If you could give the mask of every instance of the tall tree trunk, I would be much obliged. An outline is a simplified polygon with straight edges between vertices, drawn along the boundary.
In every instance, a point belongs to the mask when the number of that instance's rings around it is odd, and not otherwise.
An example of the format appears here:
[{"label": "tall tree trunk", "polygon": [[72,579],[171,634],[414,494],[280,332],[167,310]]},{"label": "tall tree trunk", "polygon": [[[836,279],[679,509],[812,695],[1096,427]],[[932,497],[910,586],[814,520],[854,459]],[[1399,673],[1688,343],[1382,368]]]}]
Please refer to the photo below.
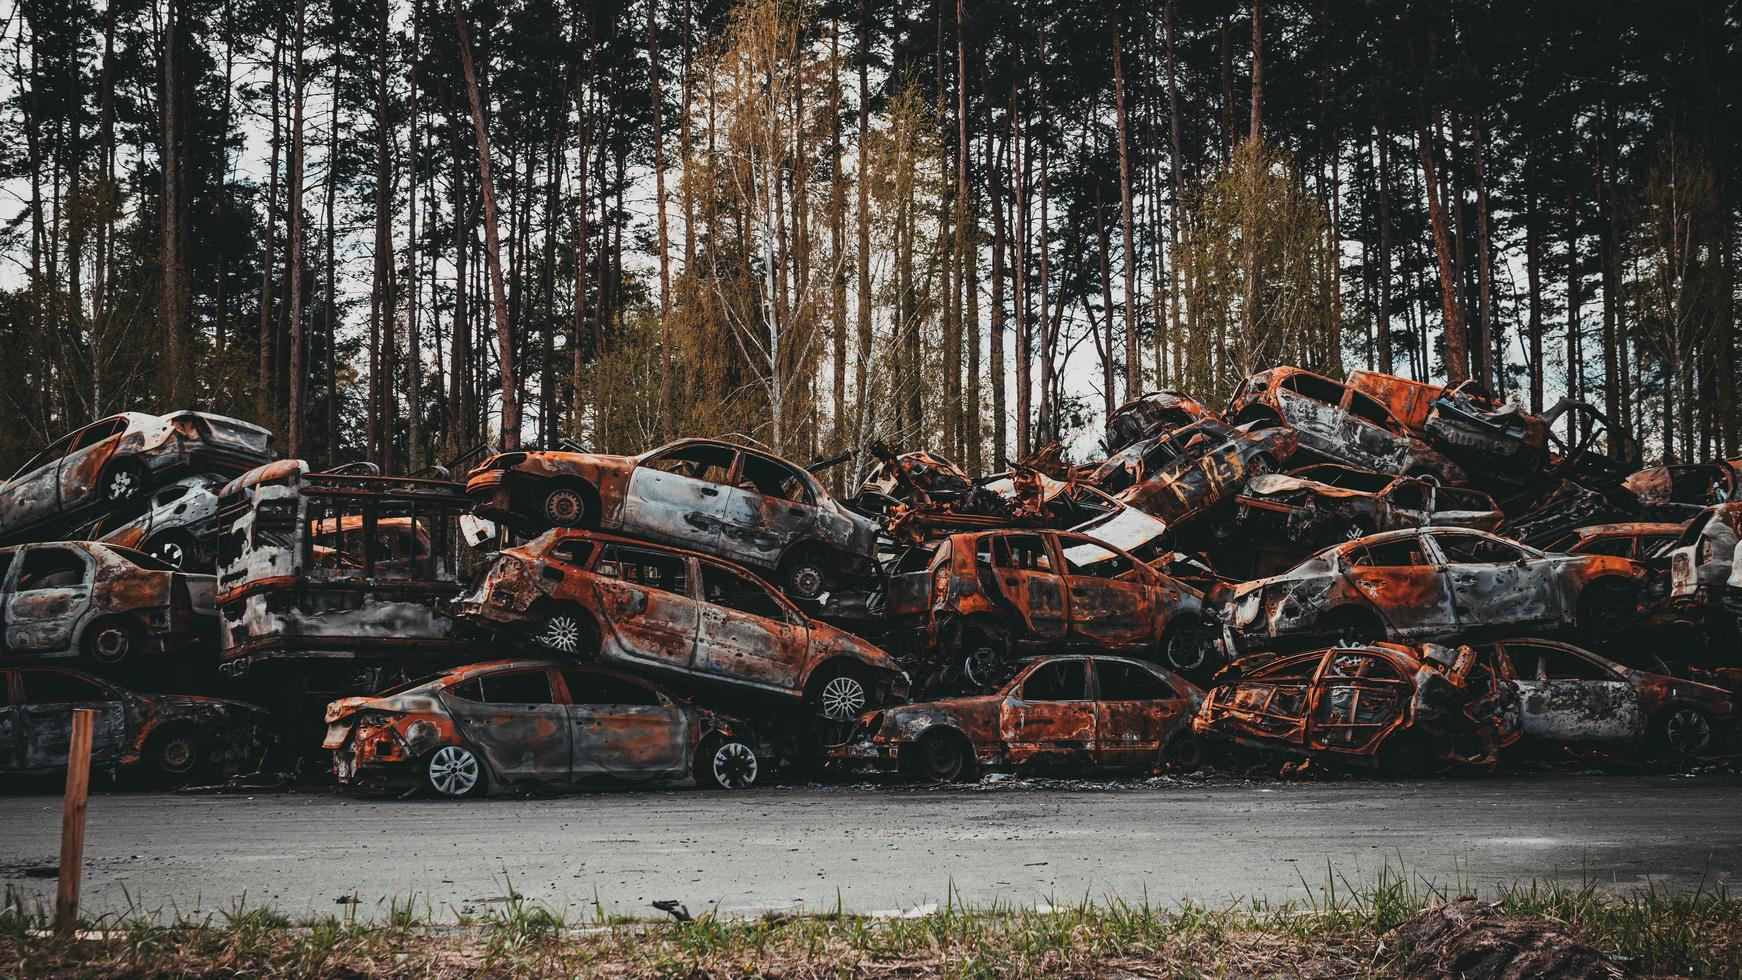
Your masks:
[{"label": "tall tree trunk", "polygon": [[418,473],[425,465],[426,458],[423,445],[421,302],[421,276],[418,247],[418,191],[422,172],[421,151],[421,121],[419,113],[419,83],[417,66],[421,51],[421,31],[423,0],[413,0],[411,49],[409,55],[409,161],[407,262],[409,300],[407,346],[407,387],[408,403],[407,436],[407,470]]},{"label": "tall tree trunk", "polygon": [[1542,274],[1543,252],[1541,214],[1538,204],[1536,160],[1534,146],[1526,145],[1523,178],[1525,193],[1524,229],[1526,238],[1526,260],[1528,313],[1527,328],[1529,405],[1532,412],[1538,414],[1544,411],[1543,328]]},{"label": "tall tree trunk", "polygon": [[1251,94],[1249,138],[1255,143],[1261,138],[1261,124],[1263,93],[1263,61],[1262,12],[1260,0],[1251,0],[1250,11],[1252,37],[1251,64]]},{"label": "tall tree trunk", "polygon": [[1001,162],[1010,146],[1008,139],[996,150],[990,96],[982,63],[982,85],[985,107],[985,151],[990,213],[994,222],[991,267],[991,313],[988,344],[988,371],[992,393],[993,436],[992,457],[994,470],[1001,471],[1007,468],[1006,382],[1004,349],[1006,324],[1005,313],[1005,288],[1007,232],[1003,199],[1003,170]]},{"label": "tall tree trunk", "polygon": [[1125,360],[1124,371],[1124,399],[1129,400],[1137,398],[1141,391],[1142,375],[1137,323],[1136,257],[1127,111],[1119,27],[1115,27],[1112,42],[1119,167],[1120,172]]},{"label": "tall tree trunk", "polygon": [[160,262],[160,313],[164,334],[163,356],[159,362],[164,395],[170,404],[180,408],[188,398],[193,340],[190,305],[191,278],[188,249],[189,206],[189,175],[185,154],[187,83],[182,47],[191,39],[184,23],[181,0],[170,0],[166,5],[162,44],[161,148],[160,157],[162,183],[160,203],[161,239]]},{"label": "tall tree trunk", "polygon": [[1376,341],[1378,348],[1378,370],[1383,373],[1394,373],[1392,364],[1391,291],[1393,273],[1391,242],[1389,133],[1385,131],[1383,120],[1378,129],[1378,239],[1379,243],[1378,302]]},{"label": "tall tree trunk", "polygon": [[1490,215],[1486,168],[1487,144],[1487,129],[1479,111],[1473,125],[1474,174],[1477,212],[1476,217],[1478,289],[1478,328],[1475,346],[1480,352],[1473,370],[1483,386],[1490,386],[1497,395],[1503,395],[1506,389],[1504,358],[1496,356],[1496,320],[1493,314],[1492,281],[1492,246],[1490,232]]},{"label": "tall tree trunk", "polygon": [[858,0],[857,75],[859,152],[855,154],[857,162],[856,199],[856,303],[857,335],[854,394],[858,406],[859,421],[855,428],[857,437],[862,440],[867,436],[867,421],[871,409],[867,375],[872,349],[872,292],[870,272],[870,213],[868,163],[865,148],[870,140],[868,70],[871,55],[870,24],[866,10],[866,0]]},{"label": "tall tree trunk", "polygon": [[300,458],[304,452],[304,347],[302,307],[303,298],[302,197],[303,192],[304,150],[303,142],[305,5],[303,0],[295,0],[293,50],[294,64],[291,101],[291,148],[287,182],[289,217],[289,336],[288,395],[286,410],[288,431],[287,450],[290,458]]},{"label": "tall tree trunk", "polygon": [[1452,264],[1451,249],[1435,163],[1436,151],[1433,138],[1434,130],[1423,116],[1416,129],[1422,178],[1432,230],[1441,293],[1447,381],[1453,385],[1468,379],[1467,339],[1460,315],[1457,296],[1458,280]]},{"label": "tall tree trunk", "polygon": [[[333,59],[333,96],[330,100],[325,211],[325,236],[322,345],[325,379],[325,451],[328,465],[339,464],[337,357],[335,351],[337,308],[335,247],[335,221],[338,168],[336,164],[339,144],[340,59]],[[367,453],[373,460],[377,426],[372,390],[371,404],[366,410]],[[370,367],[372,387],[378,387],[375,356],[377,330],[372,307]]]},{"label": "tall tree trunk", "polygon": [[273,47],[270,89],[271,126],[269,175],[261,270],[258,341],[258,374],[256,384],[256,417],[263,422],[270,418],[274,407],[272,397],[275,382],[274,343],[274,324],[272,296],[273,273],[276,267],[274,249],[276,228],[279,151],[281,143],[279,101],[284,19],[280,12],[275,19],[275,38]]}]

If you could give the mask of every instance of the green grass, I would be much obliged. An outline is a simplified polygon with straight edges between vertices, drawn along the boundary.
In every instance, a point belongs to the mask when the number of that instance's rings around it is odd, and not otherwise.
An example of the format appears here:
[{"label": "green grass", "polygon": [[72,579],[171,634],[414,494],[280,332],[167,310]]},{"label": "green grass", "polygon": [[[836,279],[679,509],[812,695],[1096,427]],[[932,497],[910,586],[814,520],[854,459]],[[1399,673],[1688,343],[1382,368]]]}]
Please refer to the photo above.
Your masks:
[{"label": "green grass", "polygon": [[[1375,879],[1354,883],[1327,867],[1322,883],[1302,880],[1303,900],[1280,903],[1248,901],[1219,906],[1080,899],[1034,907],[999,905],[971,907],[952,894],[931,914],[910,918],[874,918],[844,913],[727,917],[696,909],[692,921],[624,919],[606,914],[600,901],[581,911],[550,908],[515,894],[484,915],[438,925],[412,900],[390,902],[376,917],[360,916],[354,903],[341,915],[298,921],[241,903],[218,915],[168,917],[143,912],[86,922],[82,934],[56,936],[47,910],[11,894],[0,914],[0,975],[45,976],[169,975],[222,972],[264,977],[342,974],[356,976],[636,976],[669,977],[886,975],[956,977],[1100,976],[1108,973],[1397,975],[1403,951],[1385,933],[1429,905],[1477,891],[1462,880],[1443,887],[1388,866]],[[1509,914],[1558,921],[1631,973],[1742,977],[1742,903],[1721,890],[1608,892],[1594,885],[1530,881],[1485,893]]]}]

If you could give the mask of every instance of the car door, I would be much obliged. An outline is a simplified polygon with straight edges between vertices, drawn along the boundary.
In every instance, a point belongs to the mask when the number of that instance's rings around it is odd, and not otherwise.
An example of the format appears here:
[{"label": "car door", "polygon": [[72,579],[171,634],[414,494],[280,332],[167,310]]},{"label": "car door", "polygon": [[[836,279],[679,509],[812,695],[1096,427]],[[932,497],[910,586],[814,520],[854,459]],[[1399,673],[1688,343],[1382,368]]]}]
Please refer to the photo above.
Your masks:
[{"label": "car door", "polygon": [[94,764],[108,764],[119,760],[125,732],[125,704],[118,693],[83,675],[51,668],[26,668],[16,672],[21,685],[19,725],[22,742],[22,768],[28,770],[51,769],[65,766],[68,762],[74,709],[95,709],[98,714],[93,730],[91,759]]},{"label": "car door", "polygon": [[1095,747],[1096,708],[1089,696],[1087,658],[1054,658],[1039,662],[1010,688],[1000,709],[1000,730],[1009,761],[1017,764],[1054,762],[1074,765],[1093,758]]},{"label": "car door", "polygon": [[1491,531],[1498,523],[1498,515],[1491,499],[1477,492],[1453,487],[1437,486],[1432,488],[1432,523],[1436,525],[1467,527]]},{"label": "car door", "polygon": [[742,451],[735,485],[725,491],[726,502],[720,554],[740,563],[767,569],[775,568],[788,546],[817,526],[819,516],[810,484],[796,468],[776,459],[748,451]]},{"label": "car door", "polygon": [[1384,472],[1400,472],[1411,447],[1410,439],[1399,432],[1400,426],[1380,402],[1358,391],[1349,389],[1341,410],[1339,421],[1349,453],[1363,465]]},{"label": "car door", "polygon": [[1353,754],[1369,753],[1405,716],[1414,684],[1389,660],[1372,654],[1343,650],[1332,650],[1328,654],[1312,690],[1307,744],[1310,749]]},{"label": "car door", "polygon": [[1017,619],[1030,639],[1063,639],[1067,632],[1067,604],[1065,583],[1056,570],[1048,542],[1041,534],[1032,532],[1014,532],[995,535],[991,541],[993,582],[996,587],[996,596],[1009,613]]},{"label": "car door", "polygon": [[1275,391],[1277,407],[1284,420],[1294,429],[1301,446],[1328,458],[1347,459],[1347,435],[1340,406],[1345,390],[1341,385],[1302,372],[1286,375]]},{"label": "car door", "polygon": [[736,465],[737,451],[732,447],[709,443],[682,443],[658,450],[637,462],[628,480],[620,525],[606,530],[625,530],[631,534],[688,548],[712,552],[720,547],[732,474]]},{"label": "car door", "polygon": [[82,549],[64,545],[34,545],[22,549],[17,559],[19,566],[12,590],[4,594],[5,607],[6,649],[13,655],[55,653],[71,650],[77,627],[91,605],[92,562]]},{"label": "car door", "polygon": [[448,688],[444,700],[460,733],[481,755],[497,778],[518,782],[534,781],[559,782],[570,779],[572,763],[572,724],[568,707],[557,698],[551,677],[553,670],[546,667],[504,668],[482,674],[468,682]]},{"label": "car door", "polygon": [[704,559],[699,561],[701,590],[700,621],[697,644],[696,669],[703,673],[786,690],[798,689],[808,653],[808,631],[802,619],[766,585],[724,565]]},{"label": "car door", "polygon": [[1208,696],[1205,715],[1213,720],[1215,729],[1226,734],[1245,736],[1292,745],[1305,744],[1312,687],[1328,651],[1287,657],[1256,668],[1231,685],[1215,688]]},{"label": "car door", "polygon": [[647,662],[670,668],[687,669],[693,666],[701,606],[693,596],[690,559],[683,554],[610,542],[603,547],[593,569],[593,579],[607,627],[600,648],[633,661]]},{"label": "car door", "polygon": [[1456,628],[1457,617],[1443,569],[1435,556],[1426,549],[1419,535],[1409,534],[1358,546],[1343,554],[1344,572],[1356,590],[1396,635],[1402,637],[1441,633]]},{"label": "car door", "polygon": [[650,777],[685,773],[695,734],[690,713],[646,685],[617,674],[581,667],[566,667],[559,670],[567,695],[567,710],[572,736],[572,772],[578,779],[601,774],[631,777]]},{"label": "car door", "polygon": [[1522,547],[1499,538],[1471,533],[1441,532],[1428,534],[1444,565],[1459,624],[1468,629],[1538,625],[1559,622],[1562,603],[1547,562],[1538,561]]},{"label": "car door", "polygon": [[9,533],[51,517],[60,511],[58,475],[60,458],[66,453],[80,433],[75,431],[58,440],[32,458],[0,488],[0,525]]},{"label": "car door", "polygon": [[1644,731],[1645,719],[1636,689],[1617,668],[1565,645],[1511,640],[1502,646],[1514,669],[1522,705],[1524,733],[1529,737],[1556,743],[1615,742],[1636,738]]},{"label": "car door", "polygon": [[1148,767],[1157,762],[1163,742],[1192,705],[1153,667],[1132,661],[1107,658],[1094,658],[1093,673],[1096,686],[1095,762],[1108,767]]},{"label": "car door", "polygon": [[1376,522],[1376,528],[1381,530],[1423,526],[1433,523],[1431,507],[1431,489],[1422,481],[1411,478],[1400,478],[1389,486],[1381,496],[1381,520]]},{"label": "car door", "polygon": [[128,422],[125,417],[115,417],[98,422],[81,430],[58,466],[57,479],[61,510],[70,511],[87,506],[101,499],[104,492],[101,482],[116,448],[127,428]]},{"label": "car door", "polygon": [[1069,619],[1068,636],[1073,642],[1108,647],[1126,648],[1146,646],[1157,637],[1157,624],[1163,617],[1163,612],[1178,595],[1178,590],[1163,586],[1161,578],[1130,555],[1082,535],[1065,533],[1056,535],[1068,598]]}]

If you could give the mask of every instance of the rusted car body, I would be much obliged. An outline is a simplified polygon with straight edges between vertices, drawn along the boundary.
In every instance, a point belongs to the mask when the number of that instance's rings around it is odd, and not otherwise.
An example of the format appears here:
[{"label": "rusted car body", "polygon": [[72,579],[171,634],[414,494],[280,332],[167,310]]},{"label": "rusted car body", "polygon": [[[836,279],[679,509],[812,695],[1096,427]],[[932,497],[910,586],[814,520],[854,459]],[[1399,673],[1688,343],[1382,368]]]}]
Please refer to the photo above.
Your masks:
[{"label": "rusted car body", "polygon": [[1182,428],[1163,431],[1136,443],[1106,460],[1087,479],[1103,491],[1113,494],[1115,499],[1164,521],[1176,529],[1234,497],[1249,479],[1276,470],[1297,449],[1292,431],[1285,428],[1240,429],[1212,418]]},{"label": "rusted car body", "polygon": [[1731,586],[1742,586],[1736,575],[1738,553],[1742,550],[1742,501],[1709,507],[1688,523],[1680,536],[1668,549],[1669,590],[1666,620],[1719,627],[1721,633],[1726,623],[1738,623],[1737,610],[1728,601]]},{"label": "rusted car body", "polygon": [[183,411],[161,416],[130,412],[111,416],[64,436],[29,460],[0,487],[0,543],[40,540],[75,525],[80,517],[101,509],[132,505],[147,491],[190,471],[237,473],[271,460],[269,431],[241,420],[201,412]]},{"label": "rusted car body", "polygon": [[142,551],[180,569],[205,572],[215,570],[218,523],[218,495],[227,481],[224,477],[208,474],[199,474],[180,479],[151,492],[143,512],[133,513],[124,510],[106,516],[80,530],[74,537],[83,540],[94,540]]},{"label": "rusted car body", "polygon": [[576,784],[596,779],[669,780],[694,775],[699,784],[738,789],[754,785],[763,767],[741,725],[672,697],[646,682],[615,671],[545,660],[505,660],[460,667],[369,697],[352,697],[333,702],[326,710],[327,733],[323,746],[332,751],[334,773],[342,784],[380,788],[420,787],[441,797],[475,796],[512,786]]},{"label": "rusted car body", "polygon": [[456,524],[471,504],[457,483],[444,480],[311,471],[303,460],[283,460],[248,472],[226,486],[220,496],[218,581],[220,618],[220,671],[237,679],[266,672],[261,684],[277,691],[285,678],[327,692],[363,687],[373,691],[409,667],[419,672],[476,659],[490,651],[489,645],[458,630],[449,607],[462,591],[462,578],[475,558],[461,543]]},{"label": "rusted car body", "polygon": [[770,454],[724,442],[688,438],[635,457],[553,451],[515,452],[490,456],[469,474],[466,487],[480,517],[503,520],[531,533],[555,526],[619,533],[718,556],[771,576],[787,593],[810,600],[837,586],[865,583],[877,577],[878,524],[837,502],[807,470]]},{"label": "rusted car body", "polygon": [[929,690],[961,681],[982,690],[1002,680],[1010,661],[1020,653],[1075,648],[1134,654],[1188,674],[1214,668],[1216,616],[1196,590],[1154,569],[1130,553],[1084,535],[1047,529],[956,534],[930,548],[909,551],[891,574],[887,602],[890,636],[897,655]]},{"label": "rusted car body", "polygon": [[1232,676],[1210,689],[1193,722],[1197,735],[1266,751],[1305,756],[1327,762],[1371,766],[1400,775],[1415,775],[1447,765],[1492,767],[1502,749],[1517,742],[1522,732],[1517,690],[1497,669],[1494,660],[1467,646],[1453,649],[1433,644],[1411,647],[1386,643],[1331,648],[1231,665]]},{"label": "rusted car body", "polygon": [[1664,550],[1679,538],[1685,525],[1681,523],[1649,522],[1628,522],[1590,525],[1568,532],[1542,546],[1544,551],[1567,554],[1603,554],[1644,562],[1659,558]]},{"label": "rusted car body", "polygon": [[828,721],[847,722],[863,708],[907,697],[906,680],[896,662],[873,644],[804,615],[792,601],[747,570],[711,557],[619,537],[555,528],[525,546],[502,550],[481,583],[458,607],[460,615],[471,622],[516,633],[558,655],[653,672],[684,686],[770,695],[782,700],[802,699]]},{"label": "rusted car body", "polygon": [[1629,493],[1620,487],[1606,492],[1595,490],[1564,480],[1554,489],[1527,506],[1510,505],[1509,516],[1499,527],[1498,534],[1544,549],[1550,544],[1561,541],[1570,533],[1587,526],[1626,523],[1641,520],[1641,510]]},{"label": "rusted car body", "polygon": [[1231,601],[1231,628],[1244,649],[1259,649],[1330,640],[1440,640],[1497,631],[1580,629],[1593,635],[1611,636],[1633,625],[1646,573],[1637,563],[1613,556],[1548,554],[1488,533],[1468,529],[1430,528],[1385,532],[1324,549],[1284,574],[1241,584]]},{"label": "rusted car body", "polygon": [[1402,477],[1328,464],[1300,468],[1288,474],[1269,474],[1252,479],[1238,498],[1240,523],[1259,531],[1279,530],[1292,541],[1320,546],[1381,531],[1430,526],[1458,526],[1493,531],[1504,517],[1492,499],[1479,491],[1441,486],[1412,477]]},{"label": "rusted car body", "polygon": [[1220,418],[1217,414],[1186,394],[1171,389],[1149,392],[1118,407],[1108,416],[1104,442],[1105,453],[1114,454],[1160,430],[1184,427],[1206,418]]},{"label": "rusted car body", "polygon": [[1742,501],[1742,458],[1703,464],[1671,465],[1643,469],[1628,476],[1623,485],[1652,513],[1681,520],[1690,519],[1706,507],[1731,501]]},{"label": "rusted car body", "polygon": [[49,667],[0,669],[0,773],[51,773],[67,767],[73,713],[77,708],[97,711],[92,740],[92,765],[98,768],[141,772],[162,783],[179,784],[200,776],[222,776],[255,769],[269,744],[262,709],[241,702],[181,695],[144,694],[80,671]]},{"label": "rusted car body", "polygon": [[1733,700],[1727,691],[1709,684],[1631,668],[1573,645],[1534,638],[1508,638],[1484,647],[1519,691],[1525,740],[1543,747],[1647,747],[1650,751],[1677,756],[1695,756],[1714,751],[1728,739],[1733,727]]},{"label": "rusted car body", "polygon": [[1539,467],[1547,455],[1549,442],[1546,422],[1515,404],[1498,402],[1471,380],[1450,388],[1379,372],[1359,370],[1349,374],[1348,386],[1375,399],[1387,408],[1400,423],[1447,454],[1514,469]]},{"label": "rusted car body", "polygon": [[138,658],[146,654],[184,651],[198,641],[210,642],[217,633],[213,576],[183,572],[138,551],[94,542],[57,542],[0,548],[0,618],[4,623],[4,655],[11,659],[80,658],[102,668],[136,667]]},{"label": "rusted car body", "polygon": [[846,766],[898,770],[942,783],[973,776],[979,769],[1025,767],[1064,769],[1076,773],[1113,769],[1149,771],[1173,765],[1191,767],[1200,751],[1192,739],[1191,722],[1203,696],[1195,686],[1164,669],[1131,659],[1097,656],[1045,656],[1032,661],[995,693],[890,707],[863,715],[846,742],[831,750],[831,759]]},{"label": "rusted car body", "polygon": [[1467,483],[1465,471],[1414,434],[1378,400],[1347,385],[1296,367],[1278,367],[1252,375],[1237,389],[1226,414],[1233,423],[1261,428],[1280,425],[1292,429],[1298,441],[1298,452],[1319,461],[1332,462],[1392,474],[1430,477],[1446,485]]}]

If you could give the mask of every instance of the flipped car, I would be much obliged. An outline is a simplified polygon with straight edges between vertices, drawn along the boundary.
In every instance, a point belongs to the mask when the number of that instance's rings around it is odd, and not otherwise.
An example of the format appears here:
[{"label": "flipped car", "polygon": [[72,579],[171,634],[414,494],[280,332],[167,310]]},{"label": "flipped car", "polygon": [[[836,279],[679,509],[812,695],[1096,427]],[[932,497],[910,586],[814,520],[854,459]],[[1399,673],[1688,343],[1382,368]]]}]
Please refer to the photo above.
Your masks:
[{"label": "flipped car", "polygon": [[36,540],[74,526],[81,517],[106,508],[120,508],[135,504],[148,491],[188,472],[238,473],[271,460],[269,431],[238,419],[201,412],[183,411],[160,416],[129,412],[108,417],[62,437],[30,459],[0,487],[0,544]]},{"label": "flipped car", "polygon": [[563,451],[510,452],[487,457],[470,473],[465,487],[479,517],[502,521],[530,534],[556,526],[619,533],[722,557],[771,576],[790,595],[811,600],[842,584],[868,582],[876,577],[878,524],[839,503],[806,469],[767,453],[720,441],[685,438],[634,457]]},{"label": "flipped car", "polygon": [[931,689],[959,679],[982,691],[1003,679],[1011,659],[1022,653],[1077,648],[1136,655],[1189,675],[1218,667],[1214,633],[1215,616],[1200,593],[1124,551],[1086,535],[1048,530],[1008,530],[957,534],[931,546],[910,549],[892,571],[887,596],[888,630],[898,657]]},{"label": "flipped car", "polygon": [[382,788],[421,788],[438,797],[473,797],[510,786],[569,785],[600,778],[667,780],[692,776],[700,786],[739,789],[754,785],[764,768],[756,746],[741,725],[675,698],[642,680],[607,669],[541,660],[503,660],[451,669],[368,697],[344,698],[327,706],[325,748],[333,752],[334,773],[341,784]]},{"label": "flipped car", "polygon": [[1467,483],[1466,472],[1418,437],[1379,401],[1356,389],[1299,367],[1277,367],[1249,376],[1236,391],[1225,414],[1235,424],[1263,428],[1282,426],[1292,430],[1298,441],[1298,452],[1314,460],[1337,463],[1387,473],[1430,478],[1445,485]]},{"label": "flipped car", "polygon": [[896,770],[938,783],[971,778],[981,769],[1007,767],[1060,767],[1075,772],[1112,769],[1149,771],[1159,768],[1195,768],[1202,754],[1191,733],[1191,721],[1203,694],[1188,682],[1152,664],[1109,656],[1044,656],[1031,661],[995,693],[889,707],[861,716],[846,742],[830,750],[831,759],[846,766]]},{"label": "flipped car", "polygon": [[1216,418],[1217,414],[1189,396],[1175,390],[1160,390],[1146,393],[1119,406],[1108,416],[1104,440],[1104,451],[1115,454],[1159,429],[1184,427],[1205,418]]},{"label": "flipped car", "polygon": [[209,474],[200,474],[182,478],[152,492],[142,513],[121,511],[108,515],[75,533],[77,539],[98,541],[141,551],[177,568],[192,571],[208,571],[215,568],[219,494],[227,481],[222,477]]},{"label": "flipped car", "polygon": [[787,598],[747,570],[704,555],[618,537],[556,528],[524,546],[502,550],[477,588],[456,606],[460,619],[522,636],[551,654],[658,673],[678,683],[803,702],[825,720],[846,723],[868,707],[907,696],[905,675],[886,653],[866,641],[806,616]]},{"label": "flipped car", "polygon": [[1348,386],[1379,401],[1404,426],[1447,453],[1485,461],[1489,465],[1519,469],[1539,466],[1548,450],[1548,431],[1542,419],[1525,411],[1516,404],[1499,402],[1475,380],[1467,380],[1451,388],[1374,371],[1358,370],[1349,374]]},{"label": "flipped car", "polygon": [[1274,471],[1297,449],[1292,432],[1281,428],[1253,429],[1233,427],[1216,419],[1205,419],[1182,428],[1160,432],[1134,444],[1107,459],[1088,476],[1087,480],[1119,501],[1177,527],[1231,499],[1252,478]]},{"label": "flipped car", "polygon": [[1383,531],[1426,526],[1458,526],[1493,531],[1504,518],[1493,499],[1477,491],[1441,486],[1412,477],[1401,477],[1331,464],[1303,467],[1287,474],[1269,474],[1254,478],[1236,498],[1239,504],[1238,520],[1249,527],[1278,529],[1291,540],[1313,545],[1322,545]]},{"label": "flipped car", "polygon": [[1684,520],[1693,517],[1706,507],[1726,502],[1742,500],[1742,458],[1702,464],[1667,465],[1640,470],[1628,476],[1622,483],[1647,511],[1670,518]]},{"label": "flipped car", "polygon": [[67,766],[74,709],[91,709],[98,712],[93,730],[91,763],[95,767],[137,773],[161,785],[178,786],[196,778],[225,776],[247,771],[258,764],[268,745],[264,710],[241,702],[204,697],[142,693],[85,672],[57,667],[0,668],[0,768],[0,772],[24,774],[57,772]]},{"label": "flipped car", "polygon": [[1324,549],[1283,574],[1238,585],[1230,602],[1230,626],[1244,650],[1328,641],[1433,640],[1497,631],[1578,629],[1593,636],[1610,637],[1628,628],[1634,621],[1647,572],[1635,562],[1611,556],[1550,554],[1479,530],[1430,528],[1384,532]]},{"label": "flipped car", "polygon": [[1672,756],[1696,756],[1712,751],[1732,729],[1734,705],[1730,694],[1722,688],[1682,678],[1631,668],[1573,645],[1534,638],[1508,638],[1480,648],[1496,658],[1504,674],[1515,683],[1521,698],[1523,730],[1526,742],[1549,746],[1624,747],[1644,742],[1651,751]]},{"label": "flipped car", "polygon": [[1283,656],[1237,661],[1210,687],[1192,725],[1200,738],[1222,740],[1263,751],[1310,757],[1323,762],[1372,767],[1397,776],[1411,776],[1452,765],[1492,767],[1500,751],[1520,738],[1518,693],[1497,669],[1494,660],[1467,646],[1454,649],[1430,643],[1417,647],[1374,643],[1329,648]]},{"label": "flipped car", "polygon": [[4,655],[12,659],[79,658],[103,668],[133,667],[139,655],[180,650],[202,637],[213,638],[217,631],[214,576],[185,572],[143,553],[119,546],[90,542],[59,542],[0,548],[0,619],[4,624]]}]

